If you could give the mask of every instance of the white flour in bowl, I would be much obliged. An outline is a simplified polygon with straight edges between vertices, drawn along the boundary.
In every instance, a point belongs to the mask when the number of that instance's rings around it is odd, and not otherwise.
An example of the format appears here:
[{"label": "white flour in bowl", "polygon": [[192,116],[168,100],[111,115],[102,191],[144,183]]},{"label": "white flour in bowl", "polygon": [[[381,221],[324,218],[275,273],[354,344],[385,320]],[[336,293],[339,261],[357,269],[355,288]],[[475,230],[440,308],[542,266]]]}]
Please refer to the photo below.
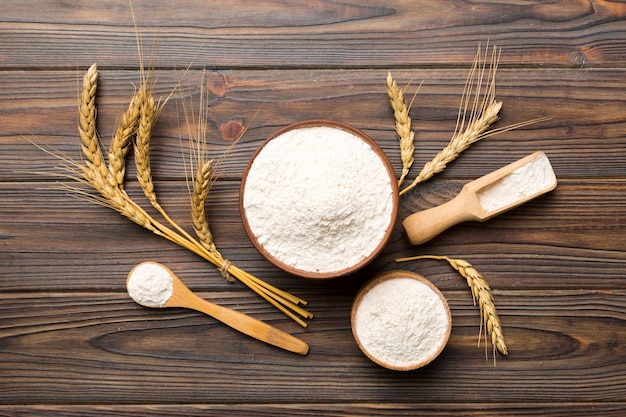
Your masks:
[{"label": "white flour in bowl", "polygon": [[482,190],[478,194],[479,203],[486,212],[496,211],[518,202],[539,192],[547,189],[556,183],[556,178],[549,161],[546,155],[542,153],[523,166],[515,170],[511,173],[492,185]]},{"label": "white flour in bowl", "polygon": [[362,297],[356,308],[353,325],[355,334],[363,349],[379,362],[400,368],[412,367],[432,360],[447,342],[450,323],[447,305],[437,292],[425,283],[413,278],[399,276],[381,282],[370,288]]},{"label": "white flour in bowl", "polygon": [[381,158],[369,144],[354,134],[343,129],[326,126],[311,126],[290,130],[267,142],[251,163],[243,191],[243,207],[250,230],[264,250],[280,262],[298,270],[315,273],[329,273],[351,268],[372,254],[382,241],[392,221],[394,194],[392,179]]},{"label": "white flour in bowl", "polygon": [[141,305],[151,307],[163,307],[171,297],[173,293],[173,279],[169,271],[159,265],[154,263],[147,262],[141,264],[134,268],[129,277],[127,283],[127,289],[130,296],[134,301]]}]

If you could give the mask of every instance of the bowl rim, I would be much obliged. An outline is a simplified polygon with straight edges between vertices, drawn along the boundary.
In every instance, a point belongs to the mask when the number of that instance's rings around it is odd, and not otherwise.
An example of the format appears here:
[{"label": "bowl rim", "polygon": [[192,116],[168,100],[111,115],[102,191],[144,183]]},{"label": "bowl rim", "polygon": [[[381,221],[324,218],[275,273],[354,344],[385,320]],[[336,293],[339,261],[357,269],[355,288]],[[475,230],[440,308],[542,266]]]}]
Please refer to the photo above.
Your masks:
[{"label": "bowl rim", "polygon": [[[391,163],[384,151],[372,138],[361,130],[347,123],[326,119],[311,119],[290,124],[278,130],[268,137],[256,150],[248,162],[242,177],[239,194],[239,210],[244,229],[253,246],[273,265],[289,273],[300,277],[312,279],[330,279],[342,277],[353,273],[362,268],[378,256],[391,237],[397,219],[399,207],[399,191],[395,172]],[[381,160],[388,173],[392,190],[392,211],[388,227],[379,243],[372,253],[353,266],[336,271],[324,272],[307,271],[295,268],[278,260],[259,243],[251,229],[245,213],[244,202],[244,197],[248,174],[253,162],[269,142],[287,132],[292,130],[310,127],[320,127],[322,126],[330,127],[343,130],[353,134],[368,144]]]},{"label": "bowl rim", "polygon": [[[352,306],[350,319],[353,336],[360,350],[373,362],[387,369],[398,371],[409,371],[424,367],[436,359],[442,352],[447,345],[450,337],[452,326],[452,320],[451,311],[447,300],[441,291],[432,282],[421,275],[410,271],[402,270],[391,270],[376,275],[365,283],[359,290],[353,302]],[[447,329],[446,334],[436,352],[427,358],[419,362],[405,366],[398,366],[387,363],[372,355],[363,345],[357,333],[356,326],[356,313],[364,296],[373,288],[383,282],[399,278],[409,278],[420,282],[428,286],[436,293],[443,304],[447,314]]]}]

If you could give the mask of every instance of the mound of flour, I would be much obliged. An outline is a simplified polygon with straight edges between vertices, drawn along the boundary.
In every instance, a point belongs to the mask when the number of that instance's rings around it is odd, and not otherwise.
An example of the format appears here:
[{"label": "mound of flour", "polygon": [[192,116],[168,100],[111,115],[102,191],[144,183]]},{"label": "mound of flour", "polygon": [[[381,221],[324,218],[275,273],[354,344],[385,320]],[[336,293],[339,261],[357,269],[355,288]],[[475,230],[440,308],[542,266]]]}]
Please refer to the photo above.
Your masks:
[{"label": "mound of flour", "polygon": [[169,271],[158,264],[147,262],[139,265],[132,271],[128,279],[127,288],[130,297],[140,305],[151,307],[163,307],[171,297],[173,293],[173,279]]},{"label": "mound of flour", "polygon": [[380,282],[364,294],[357,308],[354,319],[354,331],[360,341],[362,348],[379,361],[395,367],[412,367],[433,359],[447,341],[449,324],[447,305],[432,288],[423,282],[407,277],[397,277]]},{"label": "mound of flour", "polygon": [[550,162],[545,154],[540,154],[529,162],[498,181],[492,185],[482,190],[478,194],[479,202],[482,208],[487,212],[496,211],[518,202],[547,189],[556,183],[556,177],[552,169]]},{"label": "mound of flour", "polygon": [[323,126],[295,128],[270,140],[255,157],[248,172],[243,192],[243,207],[249,227],[259,243],[269,254],[282,263],[302,271],[318,273],[336,272],[352,267],[370,255],[380,244],[392,220],[394,191],[389,174],[381,158],[368,143],[352,133],[338,128]]}]

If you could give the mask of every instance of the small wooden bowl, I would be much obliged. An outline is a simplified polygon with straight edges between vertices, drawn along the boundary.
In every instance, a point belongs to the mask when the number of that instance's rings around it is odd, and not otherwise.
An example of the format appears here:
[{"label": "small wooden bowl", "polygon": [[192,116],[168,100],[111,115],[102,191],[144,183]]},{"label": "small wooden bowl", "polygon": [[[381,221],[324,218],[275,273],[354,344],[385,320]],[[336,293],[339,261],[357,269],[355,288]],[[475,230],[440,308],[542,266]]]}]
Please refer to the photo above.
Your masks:
[{"label": "small wooden bowl", "polygon": [[[381,273],[370,280],[360,289],[353,303],[351,314],[351,325],[354,338],[361,351],[373,362],[385,368],[397,371],[408,371],[418,369],[432,362],[444,350],[450,335],[452,326],[451,313],[446,299],[436,286],[420,275],[407,271],[398,270]],[[439,338],[429,345],[428,355],[410,360],[399,359],[393,363],[377,354],[360,335],[359,331],[363,332],[366,326],[372,326],[372,322],[362,323],[357,323],[357,312],[363,305],[364,297],[376,287],[386,282],[397,279],[411,279],[433,291],[440,302],[439,307],[442,315],[445,315],[446,325],[444,331],[438,330]],[[388,312],[390,308],[396,308],[397,303],[392,295],[386,302],[381,299],[377,300],[376,306],[383,312]],[[385,343],[391,343],[394,336],[393,332],[388,332],[384,335]],[[421,346],[410,346],[416,350],[405,352],[407,356],[413,354]],[[399,320],[393,323],[400,325],[408,324],[407,322]],[[418,305],[421,301],[415,298],[414,302]],[[425,328],[423,334],[427,334],[429,329]],[[391,350],[383,349],[386,353]],[[368,304],[373,302],[369,299]],[[415,331],[415,327],[410,330]]]},{"label": "small wooden bowl", "polygon": [[[303,278],[320,279],[330,279],[348,275],[360,269],[369,263],[378,255],[390,238],[397,217],[399,202],[397,181],[393,167],[384,152],[373,139],[358,129],[349,125],[340,122],[328,120],[310,120],[293,124],[281,129],[268,138],[257,150],[249,162],[244,172],[240,190],[240,212],[244,228],[253,245],[267,260],[284,271]],[[250,226],[244,205],[247,180],[253,162],[269,142],[289,131],[309,127],[328,127],[342,130],[350,133],[367,143],[380,159],[389,175],[392,198],[392,210],[389,223],[381,240],[372,252],[358,263],[337,271],[325,272],[312,271],[300,269],[279,260],[260,243]]]}]

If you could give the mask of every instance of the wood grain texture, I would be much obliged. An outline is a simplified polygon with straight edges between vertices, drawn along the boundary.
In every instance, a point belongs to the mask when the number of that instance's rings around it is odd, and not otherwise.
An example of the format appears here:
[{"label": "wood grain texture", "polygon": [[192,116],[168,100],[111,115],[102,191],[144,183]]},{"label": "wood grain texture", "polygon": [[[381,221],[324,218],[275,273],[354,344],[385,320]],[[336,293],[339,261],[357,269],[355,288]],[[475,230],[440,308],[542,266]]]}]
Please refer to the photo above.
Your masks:
[{"label": "wood grain texture", "polygon": [[[501,70],[498,74],[497,99],[504,103],[501,118],[494,127],[501,127],[542,117],[550,117],[550,120],[491,137],[477,144],[438,177],[476,178],[541,148],[555,164],[557,176],[592,178],[611,176],[622,179],[626,175],[623,133],[626,129],[625,99],[620,88],[626,76],[625,70],[550,70]],[[204,74],[211,87],[207,140],[213,157],[221,157],[233,142],[224,138],[219,128],[233,121],[239,121],[249,129],[219,168],[220,178],[240,178],[249,159],[263,140],[280,128],[299,121],[316,118],[338,119],[362,129],[382,146],[399,173],[401,167],[391,111],[384,87],[386,71],[335,71],[329,70],[297,71],[223,71]],[[0,178],[6,180],[43,179],[32,171],[51,171],[59,162],[42,152],[37,152],[24,136],[78,159],[80,155],[76,130],[76,113],[79,71],[38,73],[5,72],[0,79],[0,122],[3,126],[6,163],[0,166]],[[393,73],[403,83],[424,81],[412,108],[416,139],[415,171],[428,161],[447,143],[453,133],[467,70],[445,69],[433,70],[404,70]],[[187,149],[189,135],[182,108],[183,104],[198,107],[199,91],[203,79],[201,71],[183,72],[158,71],[154,96],[164,99],[174,92],[157,123],[152,149],[155,178],[184,180],[185,171],[182,156]],[[116,123],[127,106],[139,77],[138,71],[126,72],[101,70],[98,102],[98,129],[103,142],[108,145]],[[18,157],[21,152],[30,154],[28,160]],[[41,85],[50,91],[42,94]],[[182,88],[176,86],[182,76]],[[221,81],[210,80],[211,74]]]},{"label": "wood grain texture", "polygon": [[[307,67],[340,68],[344,67],[462,65],[471,61],[477,43],[488,39],[506,49],[516,65],[554,65],[564,67],[622,66],[626,47],[626,28],[623,23],[626,7],[623,2],[607,0],[593,1],[583,0],[548,2],[537,0],[498,2],[489,1],[447,0],[434,2],[423,0],[344,2],[313,0],[289,3],[278,1],[189,1],[177,8],[166,2],[143,1],[132,1],[146,51],[157,45],[157,66],[178,67],[192,56],[197,66],[262,68],[275,67]],[[14,68],[84,66],[85,61],[106,61],[107,67],[137,67],[135,29],[128,3],[91,0],[67,3],[49,3],[43,7],[35,3],[12,0],[5,4],[0,36],[7,40],[0,48],[3,66]]]},{"label": "wood grain texture", "polygon": [[259,404],[249,405],[245,404],[229,405],[216,404],[172,405],[152,405],[148,406],[132,405],[115,406],[101,405],[92,407],[79,405],[53,405],[24,407],[20,406],[0,406],[0,415],[12,416],[18,413],[22,416],[32,416],[49,415],[70,417],[75,416],[87,417],[92,416],[150,416],[220,417],[225,415],[246,417],[252,415],[263,417],[267,416],[286,415],[298,417],[335,416],[389,416],[396,417],[421,415],[436,416],[449,416],[461,412],[465,416],[500,417],[504,415],[514,417],[540,416],[544,417],[567,417],[581,413],[586,416],[595,417],[606,417],[623,416],[624,404],[590,403],[571,403],[564,405],[549,403],[534,405],[523,403],[505,403],[487,404],[476,406],[468,405],[430,403],[420,404],[408,403],[386,404],[371,404],[346,402],[342,404],[307,404]]},{"label": "wood grain texture", "polygon": [[[360,280],[376,271],[401,268],[425,274],[443,288],[456,288],[463,284],[446,265],[431,261],[396,264],[393,258],[425,253],[432,253],[465,258],[476,266],[495,288],[560,289],[595,288],[626,288],[622,277],[626,261],[623,235],[626,222],[626,205],[620,196],[626,195],[626,181],[621,181],[608,185],[597,185],[598,182],[562,179],[554,192],[484,223],[470,222],[457,225],[424,245],[412,247],[407,240],[399,223],[411,213],[446,201],[462,188],[463,181],[443,181],[443,185],[431,183],[403,201],[392,239],[375,263],[356,277]],[[133,265],[148,259],[167,259],[175,272],[184,272],[186,282],[204,290],[223,287],[232,289],[241,287],[227,283],[211,265],[181,248],[140,228],[111,210],[73,198],[62,191],[50,191],[51,184],[16,183],[1,185],[0,192],[5,196],[0,204],[0,226],[6,251],[0,252],[0,258],[6,277],[0,281],[0,288],[7,291],[26,289],[123,290],[123,279]],[[281,287],[316,289],[317,283],[293,278],[273,267],[255,251],[244,232],[238,209],[239,182],[225,182],[215,185],[210,195],[208,214],[218,245],[226,256],[239,266]],[[180,224],[191,230],[185,183],[167,182],[157,184],[163,205]],[[24,263],[30,266],[22,271]]]},{"label": "wood grain texture", "polygon": [[[429,402],[451,403],[461,396],[469,401],[493,402],[505,394],[509,402],[575,402],[622,401],[621,382],[625,376],[623,341],[626,336],[625,291],[497,291],[496,296],[511,353],[507,358],[498,358],[496,366],[484,356],[492,354],[477,346],[478,314],[465,291],[444,291],[452,310],[453,328],[449,345],[432,365],[416,372],[396,373],[373,366],[357,348],[349,329],[349,292],[328,296],[317,302],[320,310],[311,329],[300,329],[270,308],[255,302],[251,297],[218,293],[199,293],[204,297],[255,316],[296,334],[313,347],[306,358],[254,341],[196,312],[178,309],[156,311],[138,306],[127,297],[118,294],[44,293],[3,297],[1,306],[3,360],[1,364],[3,401],[8,404],[36,401],[47,403],[128,403],[238,403],[243,392],[251,399],[265,403],[311,403],[311,390],[315,391],[315,402],[341,402],[348,398],[351,402],[386,403],[427,390]],[[473,379],[480,374],[489,375],[477,385]]]},{"label": "wood grain texture", "polygon": [[[133,1],[134,23],[128,1],[43,2],[6,0],[0,8],[0,416],[249,416],[623,416],[626,412],[626,103],[626,2],[614,0],[524,0],[254,1]],[[269,135],[288,124],[314,118],[336,119],[362,129],[382,147],[399,174],[402,165],[384,83],[389,69],[410,98],[423,81],[410,113],[416,128],[415,164],[409,179],[446,144],[453,132],[462,91],[478,42],[502,46],[496,96],[504,105],[497,127],[545,116],[551,119],[478,142],[441,173],[403,197],[392,238],[380,256],[363,270],[342,280],[316,282],[292,277],[272,266],[254,249],[244,232],[238,210],[240,179],[250,156]],[[219,178],[210,193],[207,211],[216,242],[224,256],[251,273],[306,300],[315,316],[306,329],[298,326],[242,285],[229,283],[209,263],[129,222],[109,209],[70,196],[58,185],[61,161],[31,143],[79,161],[76,111],[82,74],[91,63],[99,64],[98,131],[105,148],[140,79],[136,32],[139,27],[143,57],[157,97],[172,95],[156,126],[151,156],[158,195],[169,214],[191,231],[185,169],[189,135],[182,104],[199,109],[200,88],[208,88],[207,138],[211,158],[229,154],[218,169]],[[424,369],[406,373],[388,371],[373,364],[359,350],[351,335],[349,315],[355,292],[374,274],[400,268],[424,275],[442,290],[452,309],[453,329],[449,344],[437,360]],[[461,223],[422,246],[410,246],[399,223],[405,216],[452,199],[465,183],[538,150],[546,151],[560,183],[555,191],[490,221]],[[250,315],[298,336],[312,347],[305,358],[255,341],[197,312],[180,309],[149,310],[134,303],[125,293],[124,280],[132,267],[145,260],[162,261],[204,298]],[[491,285],[510,354],[493,362],[490,347],[478,346],[479,316],[466,283],[446,262],[427,260],[398,264],[394,258],[421,254],[445,255],[470,261]],[[144,204],[133,169],[127,170],[127,189]],[[228,149],[243,127],[248,129],[236,147]]]}]

